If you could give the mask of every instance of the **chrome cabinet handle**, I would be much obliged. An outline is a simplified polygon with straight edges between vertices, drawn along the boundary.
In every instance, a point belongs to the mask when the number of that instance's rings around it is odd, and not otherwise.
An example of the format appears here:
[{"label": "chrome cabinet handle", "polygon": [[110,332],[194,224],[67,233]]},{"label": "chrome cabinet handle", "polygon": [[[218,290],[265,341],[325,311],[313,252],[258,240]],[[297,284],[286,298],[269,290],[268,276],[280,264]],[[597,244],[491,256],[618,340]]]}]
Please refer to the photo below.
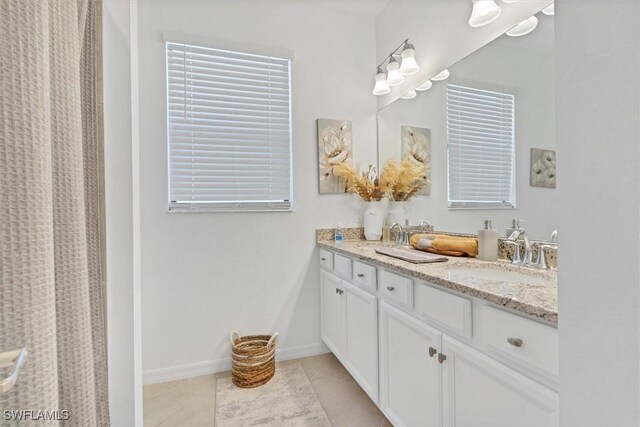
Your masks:
[{"label": "chrome cabinet handle", "polygon": [[438,362],[442,364],[445,360],[446,360],[447,356],[441,353],[439,353],[438,356]]},{"label": "chrome cabinet handle", "polygon": [[21,367],[24,363],[27,355],[26,347],[21,349],[0,353],[0,368],[5,368],[11,366],[9,373],[5,378],[0,379],[0,394],[6,392],[14,386],[18,378],[18,374]]},{"label": "chrome cabinet handle", "polygon": [[336,288],[336,292],[338,295],[342,295],[344,292],[344,291],[338,288]]},{"label": "chrome cabinet handle", "polygon": [[389,291],[394,291],[395,289],[396,288],[392,286],[388,286],[385,288]]},{"label": "chrome cabinet handle", "polygon": [[507,337],[507,342],[512,345],[516,347],[522,347],[523,343],[523,340],[518,338],[513,338],[509,337],[508,339]]},{"label": "chrome cabinet handle", "polygon": [[358,272],[357,277],[361,278],[365,277],[365,274],[361,273],[359,273]]},{"label": "chrome cabinet handle", "polygon": [[437,352],[437,350],[435,348],[431,347],[429,347],[429,357],[433,357]]},{"label": "chrome cabinet handle", "polygon": [[321,261],[326,261],[326,259],[327,258],[323,257],[322,256]]}]

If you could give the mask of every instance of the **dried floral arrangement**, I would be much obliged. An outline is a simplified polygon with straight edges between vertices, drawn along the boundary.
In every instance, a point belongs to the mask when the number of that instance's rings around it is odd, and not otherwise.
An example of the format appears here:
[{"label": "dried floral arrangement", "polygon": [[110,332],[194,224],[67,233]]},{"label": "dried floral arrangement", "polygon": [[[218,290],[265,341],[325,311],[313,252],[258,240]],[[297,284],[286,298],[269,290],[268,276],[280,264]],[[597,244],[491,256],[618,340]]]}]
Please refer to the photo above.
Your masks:
[{"label": "dried floral arrangement", "polygon": [[382,170],[382,174],[389,192],[390,198],[394,201],[407,201],[419,191],[426,184],[425,173],[426,173],[424,165],[413,162],[409,159],[405,158],[401,163],[391,160],[386,162]]},{"label": "dried floral arrangement", "polygon": [[405,158],[401,163],[391,160],[385,163],[379,178],[374,167],[370,165],[368,170],[359,174],[350,164],[344,163],[334,166],[334,174],[347,179],[347,187],[348,191],[356,194],[361,197],[365,202],[378,201],[387,195],[394,201],[404,201],[408,200],[420,190],[425,184],[425,170],[424,166],[418,165]]},{"label": "dried floral arrangement", "polygon": [[347,191],[354,193],[361,197],[363,200],[368,202],[381,200],[387,192],[387,188],[383,180],[378,178],[375,168],[370,165],[368,170],[359,174],[349,163],[341,163],[334,166],[333,173],[336,175],[347,179]]}]

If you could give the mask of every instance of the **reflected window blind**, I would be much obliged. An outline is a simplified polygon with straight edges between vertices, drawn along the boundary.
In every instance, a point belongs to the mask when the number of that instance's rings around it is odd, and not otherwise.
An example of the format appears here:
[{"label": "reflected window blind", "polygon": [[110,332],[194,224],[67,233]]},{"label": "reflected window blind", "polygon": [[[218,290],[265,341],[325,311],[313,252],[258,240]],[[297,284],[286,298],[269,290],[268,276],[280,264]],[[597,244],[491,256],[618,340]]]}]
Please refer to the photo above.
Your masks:
[{"label": "reflected window blind", "polygon": [[450,208],[486,208],[515,207],[514,175],[514,95],[507,94],[448,84],[446,94],[448,149],[448,200]]},{"label": "reflected window blind", "polygon": [[169,42],[166,46],[169,168],[169,209],[242,211],[251,210],[290,210],[292,205],[290,59],[272,57]]}]

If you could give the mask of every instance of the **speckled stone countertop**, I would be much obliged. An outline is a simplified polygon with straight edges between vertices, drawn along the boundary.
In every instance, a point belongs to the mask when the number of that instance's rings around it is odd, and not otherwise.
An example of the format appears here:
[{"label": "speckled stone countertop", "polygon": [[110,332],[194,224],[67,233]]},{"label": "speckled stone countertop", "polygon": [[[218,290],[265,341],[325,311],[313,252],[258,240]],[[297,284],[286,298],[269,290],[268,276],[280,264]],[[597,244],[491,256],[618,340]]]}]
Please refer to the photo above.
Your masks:
[{"label": "speckled stone countertop", "polygon": [[[358,239],[346,240],[338,247],[333,240],[323,240],[319,238],[317,243],[319,247],[326,249],[409,276],[455,291],[515,310],[529,316],[554,324],[558,323],[557,273],[552,270],[537,270],[529,268],[513,266],[506,260],[487,262],[472,258],[449,257],[447,262],[416,264],[376,253],[374,248],[384,246],[395,246],[379,242],[370,242]],[[532,277],[534,283],[521,283],[489,280],[485,279],[475,280],[470,277],[452,279],[450,270],[457,268],[499,269],[505,271],[518,272]]]}]

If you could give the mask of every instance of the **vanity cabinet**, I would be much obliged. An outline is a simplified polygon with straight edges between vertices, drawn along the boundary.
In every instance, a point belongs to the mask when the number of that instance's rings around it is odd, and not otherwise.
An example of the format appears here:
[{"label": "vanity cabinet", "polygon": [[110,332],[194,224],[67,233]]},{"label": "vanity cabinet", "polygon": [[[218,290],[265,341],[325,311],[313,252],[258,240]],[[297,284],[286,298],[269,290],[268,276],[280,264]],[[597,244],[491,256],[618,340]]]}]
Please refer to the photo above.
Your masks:
[{"label": "vanity cabinet", "polygon": [[557,387],[557,329],[505,310],[464,294],[454,292],[337,254],[323,253],[321,263],[321,338],[365,391],[395,426],[553,426],[558,424],[558,394],[552,389]]},{"label": "vanity cabinet", "polygon": [[437,352],[440,347],[441,333],[422,322],[383,302],[380,305],[380,408],[395,426],[441,426],[441,368],[437,360]]},{"label": "vanity cabinet", "polygon": [[378,316],[377,299],[375,295],[365,291],[346,281],[326,271],[321,271],[321,337],[325,343],[347,369],[362,388],[371,398],[374,402],[378,402]]},{"label": "vanity cabinet", "polygon": [[521,374],[466,345],[444,336],[442,340],[442,354],[447,356],[442,365],[443,426],[553,426],[558,424],[558,395]]},{"label": "vanity cabinet", "polygon": [[348,370],[374,402],[378,402],[378,332],[377,328],[378,318],[377,300],[376,296],[362,290],[349,283],[343,282],[345,292],[346,310],[346,319],[345,326],[347,338],[347,351],[345,363]]},{"label": "vanity cabinet", "polygon": [[338,359],[342,361],[346,350],[347,338],[345,325],[346,319],[346,307],[343,287],[341,279],[325,271],[321,271],[321,338]]}]

